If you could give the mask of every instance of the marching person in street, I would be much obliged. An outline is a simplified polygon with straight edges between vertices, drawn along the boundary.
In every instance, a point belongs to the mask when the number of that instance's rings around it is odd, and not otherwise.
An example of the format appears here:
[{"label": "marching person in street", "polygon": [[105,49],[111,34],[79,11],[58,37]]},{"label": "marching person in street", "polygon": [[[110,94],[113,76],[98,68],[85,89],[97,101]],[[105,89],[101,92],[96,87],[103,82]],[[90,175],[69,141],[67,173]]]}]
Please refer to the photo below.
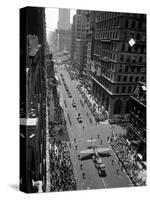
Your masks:
[{"label": "marching person in street", "polygon": [[75,145],[76,151],[77,149],[77,145]]},{"label": "marching person in street", "polygon": [[117,175],[119,175],[119,169],[117,169]]},{"label": "marching person in street", "polygon": [[80,161],[80,154],[78,154],[78,158]]},{"label": "marching person in street", "polygon": [[83,165],[81,163],[80,168],[82,171],[83,169]]},{"label": "marching person in street", "polygon": [[114,165],[114,160],[112,160],[112,165]]},{"label": "marching person in street", "polygon": [[70,141],[69,146],[71,149],[71,143]]},{"label": "marching person in street", "polygon": [[84,180],[85,178],[85,173],[83,171],[82,176]]},{"label": "marching person in street", "polygon": [[101,138],[100,144],[101,146],[103,142]]}]

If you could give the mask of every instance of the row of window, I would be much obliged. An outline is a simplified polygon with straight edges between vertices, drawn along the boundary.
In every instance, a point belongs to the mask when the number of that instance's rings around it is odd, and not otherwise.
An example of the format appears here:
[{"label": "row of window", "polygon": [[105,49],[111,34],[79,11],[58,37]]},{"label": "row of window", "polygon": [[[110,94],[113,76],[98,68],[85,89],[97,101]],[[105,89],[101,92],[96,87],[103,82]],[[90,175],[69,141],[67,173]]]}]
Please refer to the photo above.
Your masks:
[{"label": "row of window", "polygon": [[121,13],[117,12],[119,13],[113,12],[98,12],[96,16],[96,22],[97,22],[110,19],[121,15]]},{"label": "row of window", "polygon": [[136,87],[135,85],[135,87],[129,86],[116,86],[116,93],[130,93],[134,91]]},{"label": "row of window", "polygon": [[132,53],[136,53],[145,54],[146,52],[146,47],[143,45],[137,45],[135,44],[132,48],[127,42],[126,44],[122,44],[121,51],[126,52]]},{"label": "row of window", "polygon": [[107,21],[101,22],[96,24],[96,30],[102,30],[109,29],[118,28],[119,26],[119,18],[117,18]]},{"label": "row of window", "polygon": [[145,56],[133,56],[122,54],[120,54],[120,60],[121,62],[134,63],[140,63],[141,64],[145,62],[144,57]]},{"label": "row of window", "polygon": [[95,34],[95,39],[99,39],[103,40],[101,39],[108,40],[116,40],[117,39],[118,41],[119,37],[119,32],[117,31],[107,31],[103,32],[99,31],[96,31]]},{"label": "row of window", "polygon": [[124,76],[118,75],[117,80],[119,82],[133,82],[144,81],[145,79],[145,77],[144,76],[138,77],[140,76],[133,77],[135,76],[131,76],[127,75],[129,76]]},{"label": "row of window", "polygon": [[135,29],[141,30],[145,30],[146,25],[146,21],[144,20],[137,20],[133,19],[135,20],[130,19],[126,19],[124,22],[124,24],[125,28],[129,29],[133,29],[137,30]]},{"label": "row of window", "polygon": [[94,54],[99,55],[99,56],[105,58],[103,59],[108,59],[115,60],[116,62],[117,58],[117,54],[108,52],[109,51],[105,51],[95,48],[94,53]]},{"label": "row of window", "polygon": [[130,40],[128,39],[133,38],[137,41],[141,41],[145,42],[146,38],[146,35],[142,33],[134,32],[129,32],[131,31],[128,32],[126,31],[122,34],[124,34],[123,39],[126,40]]},{"label": "row of window", "polygon": [[95,42],[95,48],[100,49],[112,51],[117,51],[118,49],[119,44],[115,43],[117,42],[109,43],[104,43],[102,42],[98,43],[100,42]]},{"label": "row of window", "polygon": [[118,71],[121,72],[125,72],[128,73],[126,72],[136,73],[134,72],[139,73],[144,73],[146,69],[145,68],[145,67],[138,66],[134,66],[126,65],[122,64],[124,65],[121,65]]}]

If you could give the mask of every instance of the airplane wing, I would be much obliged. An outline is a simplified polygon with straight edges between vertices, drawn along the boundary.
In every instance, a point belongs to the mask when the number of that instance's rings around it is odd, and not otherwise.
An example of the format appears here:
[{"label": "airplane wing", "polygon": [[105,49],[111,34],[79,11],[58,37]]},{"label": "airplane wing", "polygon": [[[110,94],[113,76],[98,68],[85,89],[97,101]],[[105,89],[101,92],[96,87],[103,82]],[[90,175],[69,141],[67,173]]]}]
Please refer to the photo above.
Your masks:
[{"label": "airplane wing", "polygon": [[110,151],[110,148],[98,148],[96,149],[97,153],[106,153]]},{"label": "airplane wing", "polygon": [[79,152],[81,154],[79,155],[84,154],[90,154],[94,153],[94,150],[92,149],[85,149],[87,150],[83,150]]}]

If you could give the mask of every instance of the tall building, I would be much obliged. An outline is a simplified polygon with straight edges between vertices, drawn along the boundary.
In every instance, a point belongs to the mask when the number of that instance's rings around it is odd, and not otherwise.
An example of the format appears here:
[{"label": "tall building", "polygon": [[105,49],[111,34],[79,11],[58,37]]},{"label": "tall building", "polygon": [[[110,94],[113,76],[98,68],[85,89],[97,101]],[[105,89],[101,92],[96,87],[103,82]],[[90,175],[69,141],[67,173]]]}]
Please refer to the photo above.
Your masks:
[{"label": "tall building", "polygon": [[92,88],[93,94],[101,106],[102,104],[106,111],[107,110],[111,119],[116,119],[121,116],[127,118],[129,111],[128,109],[129,97],[135,89],[137,85],[138,81],[145,81],[146,77],[146,15],[142,14],[119,13],[111,12],[96,12],[95,29],[94,54],[94,65],[91,71],[92,84]]},{"label": "tall building", "polygon": [[45,136],[46,128],[46,123],[45,119],[46,113],[45,101],[46,97],[45,67],[45,44],[46,40],[45,19],[45,12],[44,8],[27,7],[20,10],[20,75],[20,190],[28,193],[33,192],[39,191],[37,187],[36,189],[33,184],[33,180],[42,182],[42,190],[45,190],[46,176],[46,167],[45,162],[46,156],[45,152],[46,140]]},{"label": "tall building", "polygon": [[88,11],[86,15],[86,52],[85,56],[86,56],[84,69],[86,74],[85,78],[83,79],[86,80],[85,84],[87,84],[91,89],[92,87],[92,81],[89,75],[90,75],[90,71],[92,70],[92,66],[95,65],[92,63],[94,63],[93,59],[94,53],[94,47],[95,31],[95,22],[96,12],[94,11]]},{"label": "tall building", "polygon": [[130,115],[129,124],[128,137],[133,144],[136,145],[137,148],[139,153],[143,156],[143,160],[146,160],[146,89],[146,84],[142,82],[139,82],[134,92],[130,97],[129,99],[130,103]]},{"label": "tall building", "polygon": [[59,30],[70,30],[71,27],[70,22],[70,9],[59,8],[59,18],[57,26],[58,31]]},{"label": "tall building", "polygon": [[86,61],[86,15],[87,11],[79,10],[77,10],[77,15],[76,13],[73,17],[72,33],[71,50],[71,55],[72,63],[75,68],[79,74],[81,74],[85,65]]},{"label": "tall building", "polygon": [[57,48],[58,51],[66,51],[70,52],[71,50],[71,32],[70,15],[70,9],[66,9],[60,8],[59,11],[59,20],[57,26],[56,34]]}]

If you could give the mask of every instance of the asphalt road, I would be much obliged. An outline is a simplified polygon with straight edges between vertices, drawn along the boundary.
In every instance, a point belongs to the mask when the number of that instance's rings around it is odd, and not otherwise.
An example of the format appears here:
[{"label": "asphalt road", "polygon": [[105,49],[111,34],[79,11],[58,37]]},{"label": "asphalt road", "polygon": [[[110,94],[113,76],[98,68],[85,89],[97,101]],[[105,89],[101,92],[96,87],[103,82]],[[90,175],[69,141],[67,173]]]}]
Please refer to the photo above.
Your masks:
[{"label": "asphalt road", "polygon": [[[107,123],[95,125],[95,121],[88,108],[86,104],[82,107],[80,100],[82,98],[76,87],[77,81],[75,80],[71,81],[70,77],[66,69],[62,66],[56,66],[58,76],[62,83],[58,87],[58,92],[60,93],[61,105],[63,107],[66,121],[67,121],[67,127],[71,144],[70,152],[71,158],[73,164],[74,174],[76,179],[77,185],[77,190],[88,189],[110,188],[123,187],[128,187],[132,185],[130,180],[127,175],[125,171],[121,171],[121,166],[118,162],[118,160],[116,156],[112,150],[110,152],[110,156],[106,157],[102,157],[102,160],[106,167],[106,172],[107,176],[103,178],[99,176],[92,159],[88,159],[80,160],[78,158],[79,151],[87,149],[90,145],[95,145],[99,147],[110,147],[106,137],[111,136],[112,132],[111,126]],[[69,98],[61,79],[60,73],[62,73],[69,89],[72,95],[72,98]],[[113,133],[123,133],[124,130],[118,126],[114,126]],[[77,113],[81,113],[82,118],[84,123],[78,123],[77,118]],[[77,110],[72,107],[72,102],[73,98],[77,106]],[[87,111],[92,119],[92,126],[90,123],[89,119],[86,115]],[[71,127],[70,125],[68,117],[68,113],[71,121]],[[67,108],[64,103],[64,99],[67,102]],[[83,165],[83,169],[80,168],[81,163]],[[85,172],[85,178],[81,175]],[[114,165],[112,165],[112,158],[114,161]],[[117,169],[119,169],[119,176],[117,173]],[[100,136],[100,138],[97,137],[98,133]],[[102,146],[100,143],[102,139]],[[91,143],[91,137],[93,141]],[[85,127],[83,131],[83,126]],[[77,144],[77,149],[75,148]]]}]

